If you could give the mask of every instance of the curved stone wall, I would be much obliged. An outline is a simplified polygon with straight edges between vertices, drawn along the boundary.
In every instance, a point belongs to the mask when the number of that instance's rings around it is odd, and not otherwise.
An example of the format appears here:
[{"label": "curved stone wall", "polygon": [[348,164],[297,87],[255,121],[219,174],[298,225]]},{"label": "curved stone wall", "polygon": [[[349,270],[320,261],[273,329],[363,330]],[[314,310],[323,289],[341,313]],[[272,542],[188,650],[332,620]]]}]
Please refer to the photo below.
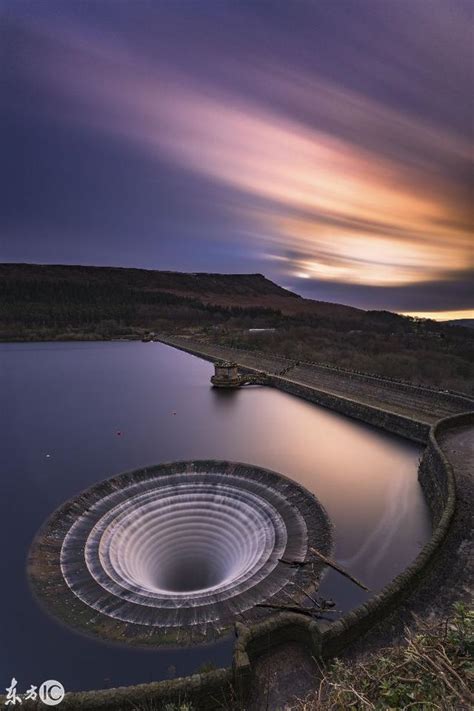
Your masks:
[{"label": "curved stone wall", "polygon": [[[296,361],[276,354],[261,353],[255,350],[204,343],[190,339],[178,337],[161,337],[159,341],[203,359],[213,362],[217,359],[222,358],[231,359],[238,362],[240,370],[251,372],[264,371],[271,375],[277,375],[284,369],[288,368],[291,376],[294,371]],[[362,372],[319,362],[298,361],[295,369],[307,367],[316,372],[330,372],[361,383],[375,384],[380,383],[400,393],[405,393],[413,396],[422,395],[428,398],[433,405],[452,406],[457,412],[471,412],[474,408],[474,396],[448,390],[441,390],[425,385],[416,385],[399,379],[387,377],[374,373]],[[257,366],[250,362],[247,366],[237,358],[239,354],[262,362]]]},{"label": "curved stone wall", "polygon": [[[319,637],[314,635],[314,627],[311,622],[304,618],[292,621],[293,625],[307,628],[311,633],[312,652],[324,657],[332,657],[348,644],[391,612],[405,598],[415,589],[438,553],[449,530],[456,506],[456,489],[454,472],[439,443],[440,436],[465,425],[474,425],[474,413],[463,413],[439,421],[430,430],[428,443],[423,455],[419,471],[420,482],[428,502],[432,516],[434,528],[430,539],[410,566],[398,576],[377,595],[336,622],[332,623],[318,623]],[[256,627],[249,638],[253,639],[260,634]],[[262,629],[260,633],[268,638],[268,633]],[[287,618],[284,622],[286,626],[290,623]]]},{"label": "curved stone wall", "polygon": [[288,380],[282,377],[269,376],[269,384],[285,392],[307,400],[313,403],[336,411],[347,416],[351,417],[422,444],[426,442],[429,432],[429,425],[405,416],[390,412],[346,398],[335,395]]},{"label": "curved stone wall", "polygon": [[469,425],[474,426],[474,413],[463,413],[439,421],[430,430],[428,443],[423,456],[419,471],[419,479],[429,505],[433,521],[433,531],[430,539],[410,566],[398,576],[378,594],[334,623],[317,622],[301,615],[285,614],[251,627],[239,626],[234,658],[234,672],[237,684],[248,685],[252,662],[260,655],[285,640],[295,640],[303,642],[314,656],[321,658],[331,658],[339,653],[352,642],[373,627],[397,608],[420,584],[443,547],[443,543],[450,529],[456,506],[456,489],[454,472],[440,445],[440,437],[452,430]]}]

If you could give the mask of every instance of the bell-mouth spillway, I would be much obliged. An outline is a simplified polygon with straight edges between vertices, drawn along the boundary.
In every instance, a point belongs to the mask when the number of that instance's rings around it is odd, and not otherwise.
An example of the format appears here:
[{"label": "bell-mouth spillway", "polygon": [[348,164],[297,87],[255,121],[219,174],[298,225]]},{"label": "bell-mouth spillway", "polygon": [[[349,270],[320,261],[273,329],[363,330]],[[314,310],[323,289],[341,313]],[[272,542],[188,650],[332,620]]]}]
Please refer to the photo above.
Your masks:
[{"label": "bell-mouth spillway", "polygon": [[254,621],[272,614],[271,608],[258,607],[262,603],[296,604],[317,588],[323,567],[311,558],[311,565],[290,567],[280,561],[308,562],[312,546],[327,555],[331,550],[331,526],[328,516],[314,495],[287,477],[252,465],[217,461],[195,461],[164,464],[128,472],[96,484],[61,506],[39,531],[31,547],[28,562],[28,574],[32,589],[43,606],[56,618],[79,631],[123,643],[143,645],[179,644],[208,641],[226,633],[236,621]]}]

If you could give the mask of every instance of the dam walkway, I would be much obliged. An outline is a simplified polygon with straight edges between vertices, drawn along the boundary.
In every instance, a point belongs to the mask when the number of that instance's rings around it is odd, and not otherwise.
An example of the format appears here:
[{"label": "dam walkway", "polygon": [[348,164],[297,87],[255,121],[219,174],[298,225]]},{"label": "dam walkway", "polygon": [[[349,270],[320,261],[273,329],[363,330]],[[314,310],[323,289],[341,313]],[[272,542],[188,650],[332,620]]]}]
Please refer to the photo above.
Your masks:
[{"label": "dam walkway", "polygon": [[239,367],[281,377],[290,382],[308,386],[320,392],[407,417],[424,424],[430,425],[447,416],[474,410],[474,396],[443,391],[345,370],[325,365],[292,361],[278,356],[217,345],[180,336],[168,336],[157,339],[163,343],[194,354],[211,361],[224,360],[235,362]]}]

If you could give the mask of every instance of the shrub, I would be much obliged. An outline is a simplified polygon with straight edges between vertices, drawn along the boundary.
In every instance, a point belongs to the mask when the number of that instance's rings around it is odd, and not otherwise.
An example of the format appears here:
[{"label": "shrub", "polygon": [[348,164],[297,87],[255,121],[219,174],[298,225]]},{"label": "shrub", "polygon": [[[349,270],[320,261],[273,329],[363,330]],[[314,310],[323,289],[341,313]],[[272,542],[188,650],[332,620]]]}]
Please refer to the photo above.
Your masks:
[{"label": "shrub", "polygon": [[433,709],[444,711],[459,711],[472,709],[474,704],[473,690],[474,612],[462,604],[456,604],[451,618],[440,620],[432,619],[417,623],[412,631],[407,631],[403,644],[382,650],[354,663],[336,660],[326,669],[322,669],[322,678],[318,691],[301,700],[293,707],[294,711],[344,711],[348,709],[365,709],[373,711],[393,711],[397,710],[426,711]]}]

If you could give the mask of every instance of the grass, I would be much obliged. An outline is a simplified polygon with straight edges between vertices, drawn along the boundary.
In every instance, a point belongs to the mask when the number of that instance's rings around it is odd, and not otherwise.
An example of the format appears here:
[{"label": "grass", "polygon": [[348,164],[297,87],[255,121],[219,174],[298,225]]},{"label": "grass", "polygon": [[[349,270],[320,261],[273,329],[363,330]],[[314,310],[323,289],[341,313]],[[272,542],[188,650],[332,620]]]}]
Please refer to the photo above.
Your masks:
[{"label": "grass", "polygon": [[394,647],[387,648],[355,662],[336,660],[328,667],[321,669],[321,680],[318,690],[293,705],[293,711],[343,711],[350,709],[377,711],[432,711],[462,711],[474,708],[473,678],[474,626],[474,612],[459,602],[454,608],[452,617],[442,620],[418,621],[414,629],[406,632],[404,643]]}]

